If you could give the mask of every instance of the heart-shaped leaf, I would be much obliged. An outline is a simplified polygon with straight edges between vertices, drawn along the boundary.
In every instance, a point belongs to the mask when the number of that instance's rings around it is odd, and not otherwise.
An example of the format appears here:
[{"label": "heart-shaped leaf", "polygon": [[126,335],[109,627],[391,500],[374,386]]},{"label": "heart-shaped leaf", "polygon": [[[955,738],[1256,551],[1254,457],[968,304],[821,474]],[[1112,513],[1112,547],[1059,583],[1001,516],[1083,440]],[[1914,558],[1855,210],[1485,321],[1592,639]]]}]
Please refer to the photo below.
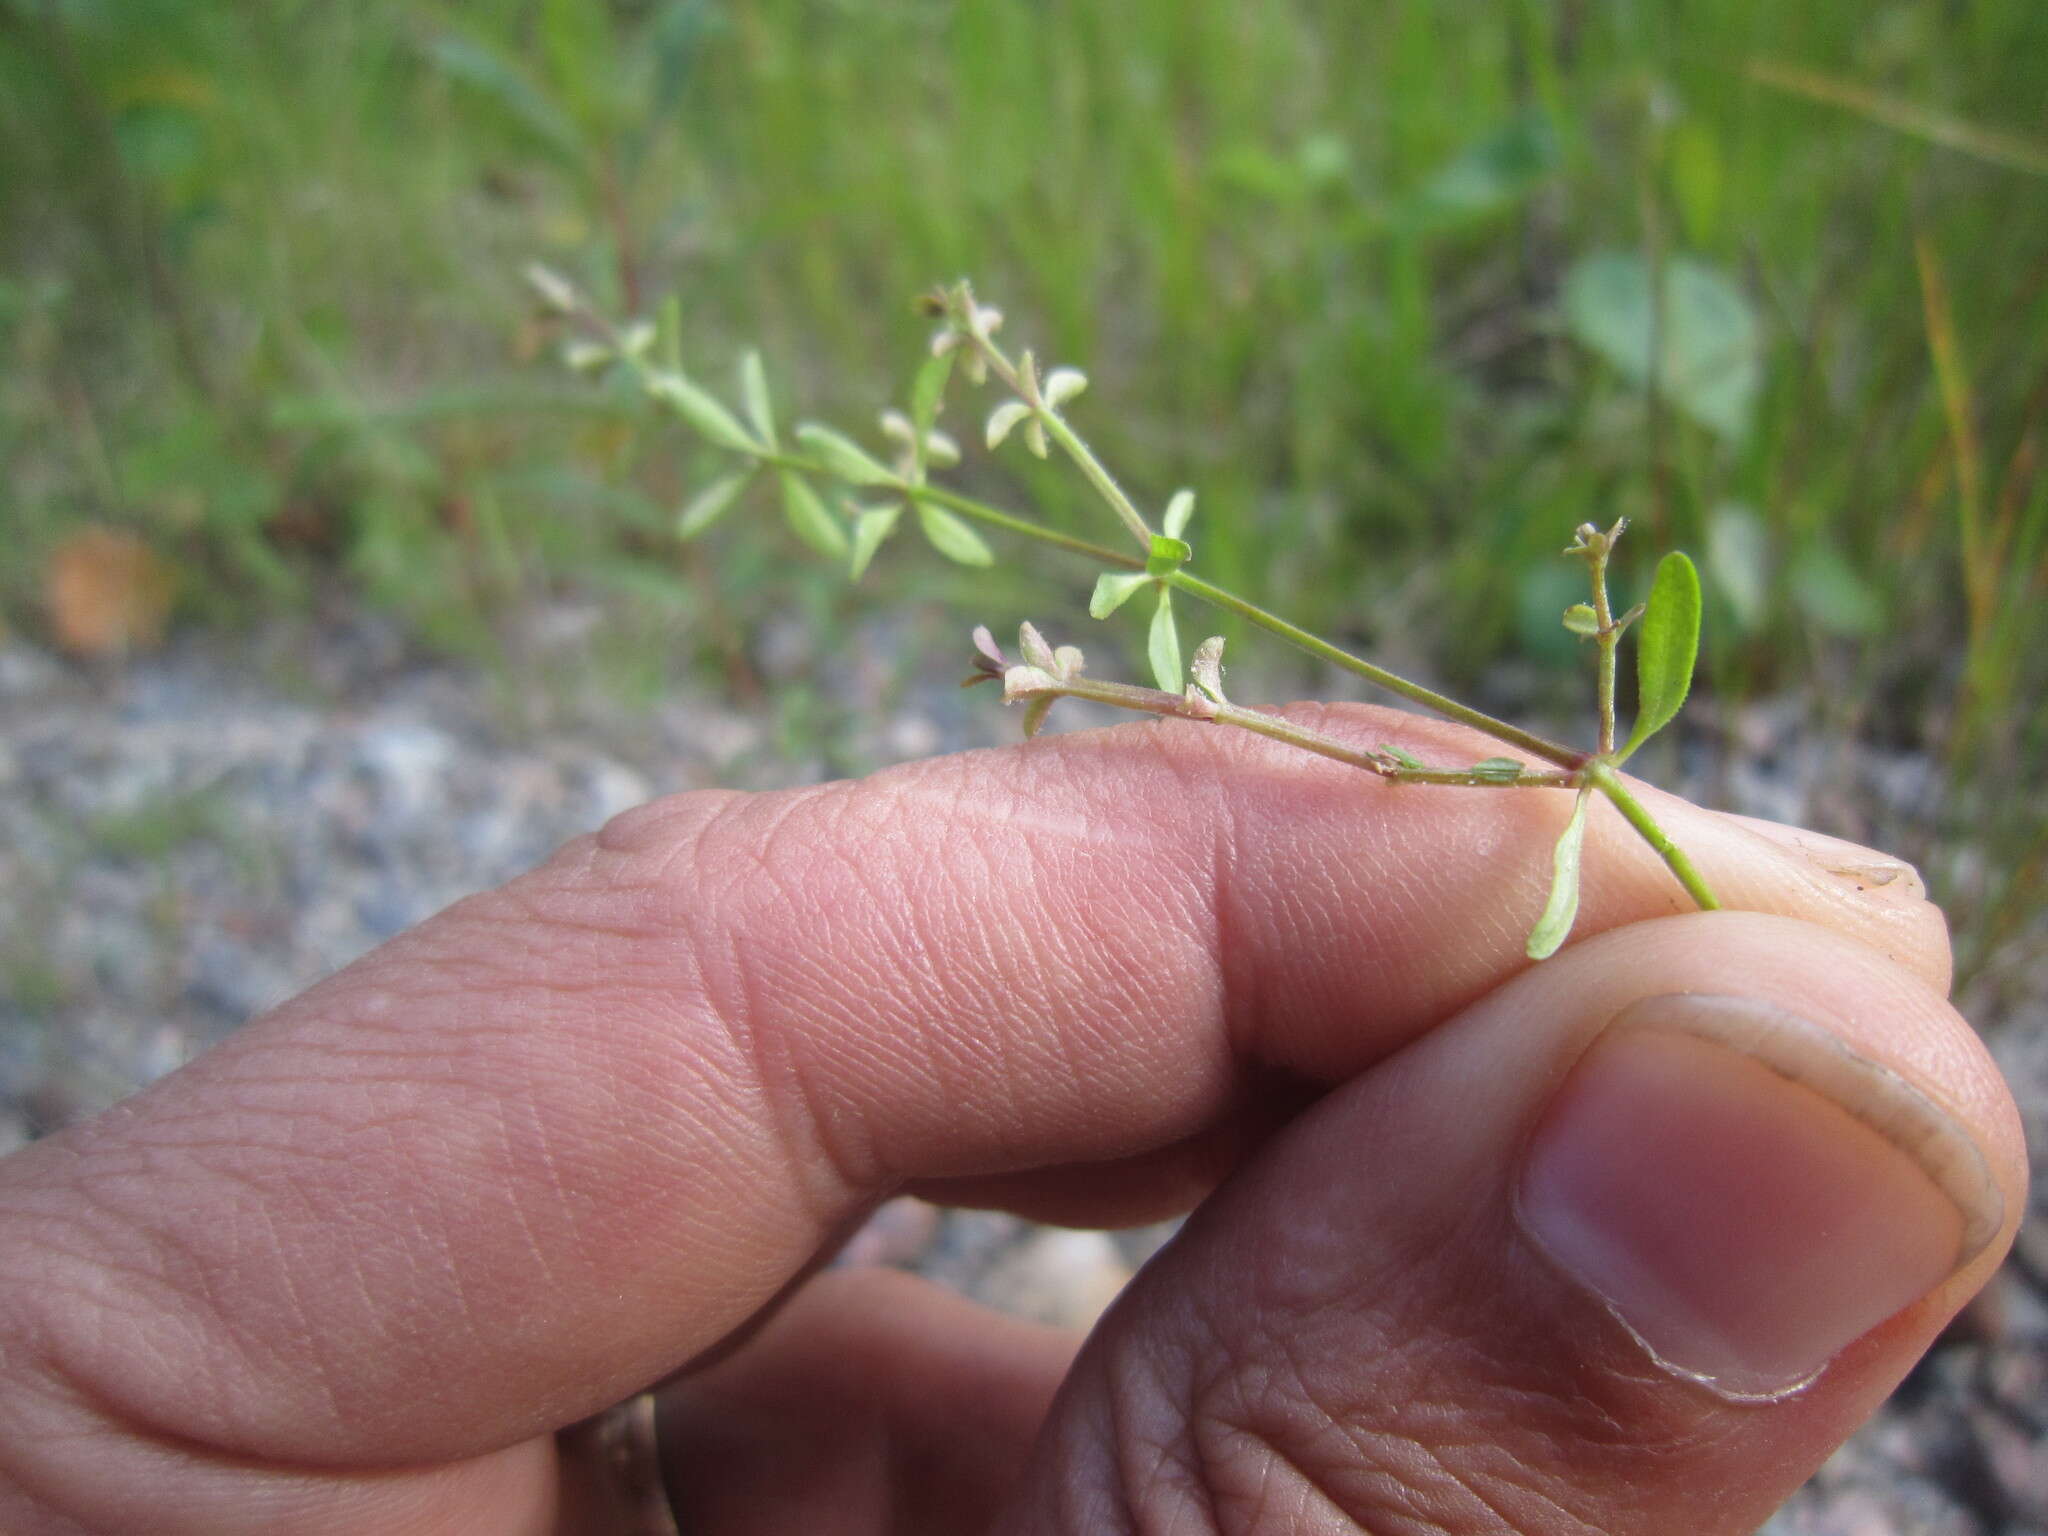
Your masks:
[{"label": "heart-shaped leaf", "polygon": [[1696,662],[1702,611],[1702,595],[1698,573],[1691,559],[1675,550],[1660,560],[1637,632],[1638,709],[1631,733],[1618,759],[1623,761],[1674,717],[1685,700]]}]

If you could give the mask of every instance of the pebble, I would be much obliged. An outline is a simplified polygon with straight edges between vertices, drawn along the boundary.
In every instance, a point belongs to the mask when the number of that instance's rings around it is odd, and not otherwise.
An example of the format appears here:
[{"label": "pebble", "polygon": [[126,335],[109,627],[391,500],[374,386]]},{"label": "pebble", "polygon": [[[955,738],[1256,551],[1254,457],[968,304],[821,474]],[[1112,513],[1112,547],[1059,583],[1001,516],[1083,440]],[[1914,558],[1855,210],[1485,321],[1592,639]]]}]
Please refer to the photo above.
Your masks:
[{"label": "pebble", "polygon": [[[773,788],[822,770],[773,758],[774,726],[684,685],[648,710],[501,686],[456,668],[420,664],[391,625],[366,617],[317,636],[260,633],[241,646],[186,639],[117,671],[79,668],[16,639],[0,643],[0,892],[0,1154],[108,1103],[180,1064],[231,1029],[462,895],[504,881],[625,809],[658,794],[716,784]],[[2023,984],[1991,1044],[2020,1097],[2036,1159],[2035,1209],[1996,1305],[1944,1344],[1882,1412],[1763,1528],[1767,1536],[2048,1536],[2048,1002],[2048,987]],[[1089,1326],[1174,1226],[1110,1235],[1042,1228],[1001,1213],[941,1210],[907,1197],[881,1206],[836,1262],[903,1264],[995,1307],[1069,1327]],[[885,626],[861,637],[835,675],[835,706],[862,725],[824,757],[871,764],[1014,739],[1015,719],[992,707],[959,707],[953,657],[933,657],[933,676],[903,680],[886,661],[904,641]],[[1734,714],[1735,763],[1717,776],[1711,742],[1684,759],[1690,785],[1749,813],[1799,823],[1844,782],[1839,757],[1814,740],[1797,705],[1764,700]],[[1890,813],[1919,815],[1938,785],[1925,758],[1866,750],[1849,767],[1850,795]],[[518,642],[544,655],[577,653],[603,616],[593,605],[564,603],[528,616]],[[770,626],[757,662],[766,677],[808,676],[819,664],[810,634],[789,620]],[[283,663],[300,679],[288,690],[257,679],[263,657]],[[1119,718],[1062,706],[1055,730]]]}]

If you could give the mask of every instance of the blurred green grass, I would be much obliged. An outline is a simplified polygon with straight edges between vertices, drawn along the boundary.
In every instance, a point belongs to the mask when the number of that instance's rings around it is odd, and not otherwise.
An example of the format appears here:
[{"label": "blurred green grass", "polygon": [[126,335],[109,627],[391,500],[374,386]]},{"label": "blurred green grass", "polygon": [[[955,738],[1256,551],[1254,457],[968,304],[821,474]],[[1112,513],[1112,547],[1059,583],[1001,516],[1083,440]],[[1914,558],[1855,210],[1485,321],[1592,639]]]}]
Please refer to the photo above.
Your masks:
[{"label": "blurred green grass", "polygon": [[[750,624],[791,608],[826,626],[850,611],[834,577],[757,540],[677,550],[665,530],[701,465],[628,400],[563,378],[516,278],[539,255],[629,313],[681,292],[691,366],[717,378],[743,343],[761,345],[784,393],[809,410],[860,423],[902,386],[922,338],[907,301],[935,279],[970,273],[1049,354],[1092,373],[1084,424],[1136,488],[1201,487],[1202,569],[1314,627],[1401,649],[1469,682],[1512,651],[1569,659],[1559,547],[1579,520],[1638,517],[1637,572],[1667,543],[1699,551],[1710,583],[1709,671],[1718,702],[1803,687],[1828,729],[1943,755],[1953,779],[1920,848],[1980,944],[2027,921],[2047,847],[2035,781],[2048,753],[2048,484],[2036,469],[2048,389],[2048,9],[2034,0],[1729,0],[1650,6],[1618,0],[938,3],[934,0],[483,0],[246,6],[227,0],[0,0],[0,452],[6,464],[0,606],[35,634],[47,553],[86,522],[135,529],[179,569],[184,620],[233,626],[334,593],[396,613],[428,645],[488,657],[500,616],[564,587],[610,592],[642,687],[682,664],[743,669]],[[884,564],[875,597],[967,596],[993,621],[1042,592]],[[992,495],[1073,493],[1009,461],[978,471]],[[1947,878],[1941,850],[1968,845],[1980,861]]]}]

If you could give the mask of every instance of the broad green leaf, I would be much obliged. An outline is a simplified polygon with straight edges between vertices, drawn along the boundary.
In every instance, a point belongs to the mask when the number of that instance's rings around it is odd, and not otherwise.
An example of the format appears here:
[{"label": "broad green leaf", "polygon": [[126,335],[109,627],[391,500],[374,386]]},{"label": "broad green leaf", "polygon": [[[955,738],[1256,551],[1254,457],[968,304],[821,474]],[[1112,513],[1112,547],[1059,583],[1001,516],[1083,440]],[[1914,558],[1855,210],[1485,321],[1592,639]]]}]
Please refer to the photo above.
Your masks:
[{"label": "broad green leaf", "polygon": [[797,437],[836,476],[856,484],[877,485],[896,483],[894,473],[848,437],[828,427],[815,423],[807,423],[797,428]]},{"label": "broad green leaf", "polygon": [[1708,514],[1703,576],[1725,597],[1727,607],[1743,634],[1753,634],[1762,628],[1769,615],[1773,559],[1770,535],[1762,517],[1753,509],[1739,502],[1722,502]]},{"label": "broad green leaf", "polygon": [[444,75],[483,95],[564,163],[575,164],[583,155],[584,145],[572,120],[509,58],[468,37],[449,35],[430,41],[425,51],[432,64]]},{"label": "broad green leaf", "polygon": [[1171,604],[1171,588],[1162,586],[1148,636],[1148,657],[1157,686],[1164,691],[1180,694],[1186,686],[1177,627]]},{"label": "broad green leaf", "polygon": [[1524,113],[1470,144],[1462,153],[1439,169],[1423,187],[1416,201],[1416,212],[1424,219],[1436,223],[1478,219],[1505,210],[1526,198],[1556,172],[1560,161],[1556,135],[1542,113]]},{"label": "broad green leaf", "polygon": [[1580,603],[1568,607],[1563,613],[1563,625],[1566,630],[1578,636],[1589,637],[1599,633],[1599,624],[1596,612],[1590,604]]},{"label": "broad green leaf", "polygon": [[849,578],[858,582],[882,544],[892,532],[902,513],[902,503],[861,510],[854,518],[849,569]]},{"label": "broad green leaf", "polygon": [[688,540],[707,529],[735,503],[752,480],[753,470],[745,470],[716,479],[687,503],[677,517],[676,532],[680,539]]},{"label": "broad green leaf", "polygon": [[1090,616],[1099,620],[1107,618],[1126,602],[1135,592],[1153,579],[1141,572],[1106,572],[1099,575],[1089,606]]},{"label": "broad green leaf", "polygon": [[748,418],[762,442],[772,448],[777,447],[777,441],[770,395],[762,359],[758,351],[750,350],[743,355],[740,365],[742,397]]},{"label": "broad green leaf", "polygon": [[939,355],[927,358],[920,368],[913,382],[910,400],[910,417],[921,441],[932,428],[941,409],[944,391],[954,365],[956,353],[951,349]]},{"label": "broad green leaf", "polygon": [[1664,263],[1662,325],[1658,326],[1650,269],[1639,253],[1606,250],[1580,259],[1565,276],[1563,316],[1570,334],[1639,385],[1651,381],[1653,350],[1662,357],[1655,374],[1660,392],[1683,413],[1727,439],[1738,441],[1747,435],[1762,380],[1760,327],[1750,302],[1734,282],[1717,269],[1683,256]]},{"label": "broad green leaf", "polygon": [[994,563],[993,552],[976,530],[963,519],[944,509],[921,500],[916,507],[922,532],[930,544],[945,557],[966,566],[987,567]]},{"label": "broad green leaf", "polygon": [[779,472],[785,513],[792,530],[817,552],[830,559],[840,562],[849,558],[850,544],[843,522],[830,511],[809,483],[793,471],[785,469]]},{"label": "broad green leaf", "polygon": [[1697,656],[1703,599],[1697,570],[1687,555],[1675,550],[1660,560],[1636,635],[1638,682],[1638,709],[1631,733],[1619,757],[1624,760],[1675,716],[1687,695]]},{"label": "broad green leaf", "polygon": [[1793,562],[1787,576],[1791,595],[1804,614],[1826,633],[1851,638],[1864,638],[1882,629],[1886,617],[1883,603],[1871,584],[1850,565],[1833,543],[1823,540],[1806,547]]},{"label": "broad green leaf", "polygon": [[1552,883],[1546,904],[1527,939],[1526,954],[1533,960],[1543,960],[1556,952],[1569,934],[1577,914],[1580,892],[1580,863],[1590,789],[1580,789],[1572,813],[1554,849]]},{"label": "broad green leaf", "polygon": [[1487,759],[1473,765],[1466,771],[1479,779],[1500,782],[1510,782],[1519,777],[1525,766],[1522,761],[1502,756]]},{"label": "broad green leaf", "polygon": [[654,375],[647,386],[649,393],[671,406],[682,419],[714,444],[741,452],[756,453],[760,447],[728,409],[714,397],[679,373],[665,372]]},{"label": "broad green leaf", "polygon": [[1191,546],[1178,538],[1154,534],[1151,540],[1147,565],[1148,573],[1155,577],[1166,577],[1186,563],[1192,556]]}]

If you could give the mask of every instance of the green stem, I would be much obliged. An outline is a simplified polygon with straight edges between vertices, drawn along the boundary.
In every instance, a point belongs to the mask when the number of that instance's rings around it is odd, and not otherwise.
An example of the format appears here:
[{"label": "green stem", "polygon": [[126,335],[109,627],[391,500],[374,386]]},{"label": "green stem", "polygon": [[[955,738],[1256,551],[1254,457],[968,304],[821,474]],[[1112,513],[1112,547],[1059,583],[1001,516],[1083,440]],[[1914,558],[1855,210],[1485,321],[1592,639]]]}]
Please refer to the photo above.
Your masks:
[{"label": "green stem", "polygon": [[1443,716],[1476,729],[1569,771],[1585,767],[1590,755],[1539,736],[1467,706],[1358,657],[1221,588],[1209,584],[1182,569],[1165,578],[1173,586],[1273,633],[1309,654],[1318,657]]},{"label": "green stem", "polygon": [[1586,768],[1586,780],[1605,794],[1637,832],[1659,855],[1702,910],[1718,910],[1721,904],[1685,852],[1672,841],[1662,827],[1630,791],[1614,768],[1607,763],[1593,763]]},{"label": "green stem", "polygon": [[1143,550],[1150,551],[1152,532],[1135,506],[1086,443],[1056,412],[1040,406],[1038,415],[1048,434],[1068,455],[1110,506]]},{"label": "green stem", "polygon": [[1576,772],[1525,772],[1510,779],[1478,775],[1463,769],[1417,769],[1404,766],[1383,751],[1357,747],[1282,717],[1237,705],[1200,700],[1191,703],[1188,697],[1142,686],[1077,677],[1061,681],[1033,696],[1073,697],[1127,710],[1230,726],[1371,772],[1390,781],[1479,788],[1578,788],[1583,776]]},{"label": "green stem", "polygon": [[1619,632],[1613,621],[1606,577],[1611,542],[1603,537],[1588,557],[1593,605],[1598,626],[1595,637],[1598,650],[1597,690],[1598,708],[1599,752],[1603,755],[1614,752],[1616,737],[1615,692],[1617,651]]}]

